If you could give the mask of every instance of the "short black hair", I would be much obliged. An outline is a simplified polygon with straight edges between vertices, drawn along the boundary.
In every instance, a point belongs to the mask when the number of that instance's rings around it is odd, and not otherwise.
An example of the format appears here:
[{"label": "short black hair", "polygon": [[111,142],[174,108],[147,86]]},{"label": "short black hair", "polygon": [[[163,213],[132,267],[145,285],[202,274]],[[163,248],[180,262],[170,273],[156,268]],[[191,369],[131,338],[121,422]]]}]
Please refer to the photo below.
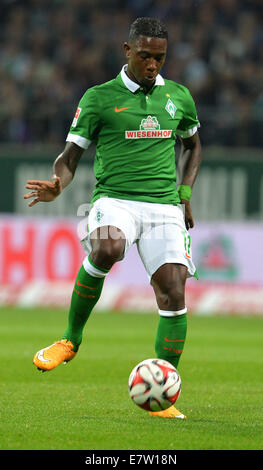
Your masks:
[{"label": "short black hair", "polygon": [[148,37],[164,38],[164,39],[168,40],[168,32],[166,27],[159,19],[150,17],[138,17],[132,24],[130,28],[129,37],[129,41],[133,41],[137,39],[140,35]]}]

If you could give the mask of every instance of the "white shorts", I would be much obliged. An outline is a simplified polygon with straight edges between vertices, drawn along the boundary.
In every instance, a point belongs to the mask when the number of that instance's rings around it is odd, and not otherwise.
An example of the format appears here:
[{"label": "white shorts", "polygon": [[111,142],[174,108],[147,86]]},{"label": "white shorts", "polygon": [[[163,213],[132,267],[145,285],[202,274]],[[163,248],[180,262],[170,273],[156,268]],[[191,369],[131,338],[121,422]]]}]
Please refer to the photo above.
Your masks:
[{"label": "white shorts", "polygon": [[[91,253],[90,234],[99,227],[113,226],[119,228],[123,233],[126,240],[124,256],[129,248],[136,242],[139,255],[145,267],[149,280],[161,265],[168,263],[184,264],[188,269],[188,276],[194,276],[196,269],[192,261],[191,244],[191,238],[185,227],[183,205],[176,205],[160,204],[127,200],[123,200],[107,197],[103,197],[95,201],[88,217],[88,236],[82,240],[82,246],[87,254]],[[106,231],[104,236],[108,237]]]}]

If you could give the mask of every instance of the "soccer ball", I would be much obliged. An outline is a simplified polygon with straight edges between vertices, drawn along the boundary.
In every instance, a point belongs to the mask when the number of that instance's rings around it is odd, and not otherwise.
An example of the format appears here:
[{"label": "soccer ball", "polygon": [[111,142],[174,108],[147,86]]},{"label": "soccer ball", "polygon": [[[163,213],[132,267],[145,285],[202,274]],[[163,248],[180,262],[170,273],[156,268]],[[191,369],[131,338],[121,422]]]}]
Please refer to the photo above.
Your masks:
[{"label": "soccer ball", "polygon": [[175,367],[167,361],[158,358],[156,359],[148,359],[141,362],[133,369],[129,377],[128,388],[130,396],[135,404],[148,411],[158,411],[166,409],[173,405],[179,397],[181,389],[181,378]]}]

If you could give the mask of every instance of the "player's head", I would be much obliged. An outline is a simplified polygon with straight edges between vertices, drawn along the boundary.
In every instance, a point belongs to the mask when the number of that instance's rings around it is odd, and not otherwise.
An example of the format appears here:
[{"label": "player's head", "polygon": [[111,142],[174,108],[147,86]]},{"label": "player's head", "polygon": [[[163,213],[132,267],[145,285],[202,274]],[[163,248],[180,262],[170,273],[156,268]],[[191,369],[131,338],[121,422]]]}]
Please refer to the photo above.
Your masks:
[{"label": "player's head", "polygon": [[160,20],[156,18],[146,17],[140,17],[135,20],[132,24],[130,28],[129,37],[129,42],[133,42],[137,40],[141,36],[156,38],[166,39],[168,42],[168,32],[166,27]]},{"label": "player's head", "polygon": [[154,82],[164,63],[166,55],[168,37],[168,33],[166,27],[159,19],[147,17],[140,18],[137,18],[132,24],[130,30],[128,43],[124,44],[126,55],[128,61],[129,71],[137,82],[143,86],[150,87]]}]

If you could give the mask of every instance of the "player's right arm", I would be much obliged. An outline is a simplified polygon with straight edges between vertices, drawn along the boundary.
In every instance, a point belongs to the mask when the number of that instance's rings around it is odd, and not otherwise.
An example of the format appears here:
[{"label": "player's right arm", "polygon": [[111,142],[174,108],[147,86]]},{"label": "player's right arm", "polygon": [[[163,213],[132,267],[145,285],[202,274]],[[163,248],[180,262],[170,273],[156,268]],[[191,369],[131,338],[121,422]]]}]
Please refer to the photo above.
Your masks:
[{"label": "player's right arm", "polygon": [[50,202],[56,199],[65,187],[72,181],[79,161],[84,151],[84,149],[72,142],[67,142],[64,151],[58,156],[53,165],[53,173],[52,180],[28,180],[25,187],[31,191],[28,194],[24,195],[24,199],[33,199],[29,204],[29,208],[40,202]]},{"label": "player's right arm", "polygon": [[25,195],[24,199],[33,199],[29,204],[29,208],[40,202],[48,202],[52,201],[61,194],[62,190],[72,181],[79,161],[85,149],[87,149],[92,141],[96,142],[97,135],[100,126],[99,105],[96,96],[95,87],[87,90],[80,101],[67,138],[67,142],[64,151],[58,156],[53,165],[53,175],[51,181],[45,180],[28,180],[26,186],[31,192]]}]

